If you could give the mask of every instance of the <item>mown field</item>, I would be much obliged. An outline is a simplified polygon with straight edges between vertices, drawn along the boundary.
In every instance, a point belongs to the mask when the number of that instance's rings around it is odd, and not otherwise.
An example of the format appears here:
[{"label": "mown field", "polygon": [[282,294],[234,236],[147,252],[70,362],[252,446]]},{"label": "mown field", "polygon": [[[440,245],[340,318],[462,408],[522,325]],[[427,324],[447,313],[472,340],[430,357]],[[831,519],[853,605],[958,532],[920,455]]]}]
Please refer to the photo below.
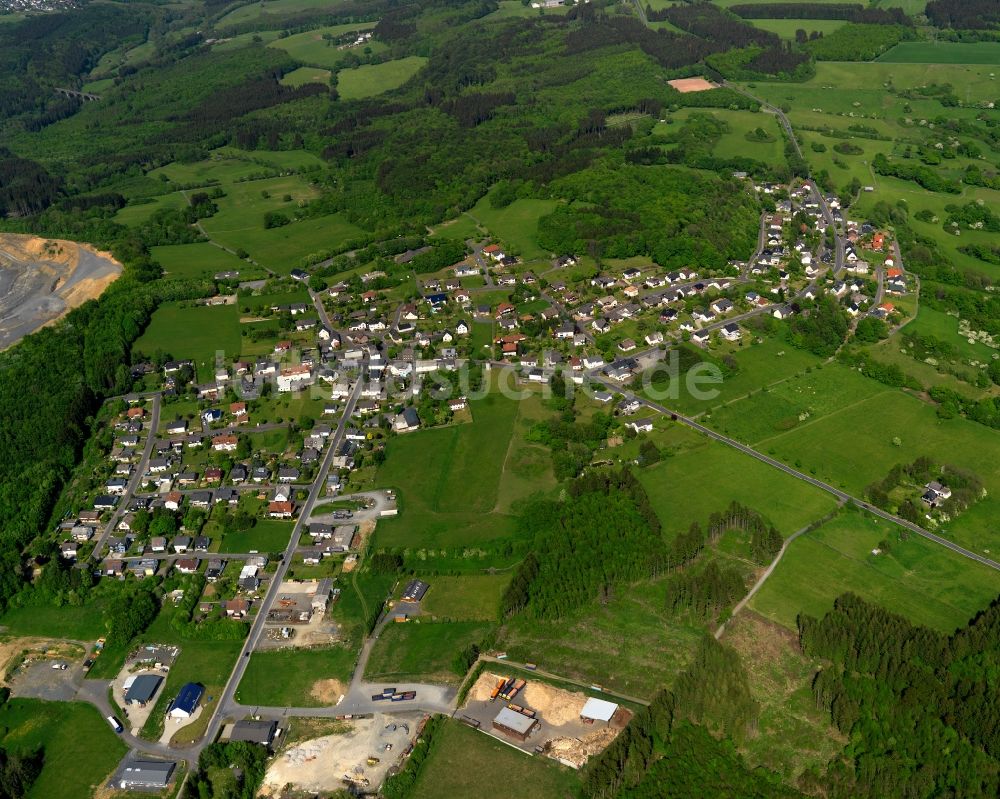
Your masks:
[{"label": "mown field", "polygon": [[509,574],[490,575],[444,576],[435,576],[429,579],[431,588],[421,602],[422,611],[429,615],[442,619],[469,621],[473,620],[492,621],[498,619],[500,599],[510,578]]},{"label": "mown field", "polygon": [[545,757],[534,757],[506,745],[455,720],[446,720],[434,740],[432,751],[425,762],[409,795],[413,799],[438,799],[442,797],[488,796],[492,799],[547,799],[574,795],[580,779],[575,772]]},{"label": "mown field", "polygon": [[309,66],[298,68],[287,73],[283,76],[280,82],[285,85],[295,87],[301,86],[310,83],[320,83],[325,85],[329,84],[332,74],[330,70],[318,67]]},{"label": "mown field", "polygon": [[93,706],[82,703],[51,702],[13,698],[0,707],[0,746],[10,752],[27,752],[44,749],[44,763],[40,776],[23,799],[88,799],[97,794],[103,781],[109,777],[128,749]]},{"label": "mown field", "polygon": [[[861,512],[845,512],[832,521],[794,541],[771,576],[751,602],[752,609],[793,630],[799,612],[819,617],[832,608],[834,599],[842,593],[850,591],[919,623],[947,632],[964,625],[980,609],[988,605],[1000,592],[1000,583],[995,572],[917,535],[900,542],[898,528]],[[884,540],[889,544],[888,551],[872,554]]]},{"label": "mown field", "polygon": [[340,70],[337,75],[337,91],[344,100],[359,99],[375,96],[400,87],[416,74],[428,60],[421,56],[407,56],[407,57],[381,63]]},{"label": "mown field", "polygon": [[449,238],[461,239],[478,238],[480,225],[505,246],[509,252],[528,260],[548,257],[549,253],[539,246],[536,239],[539,218],[552,212],[556,205],[556,201],[537,199],[517,199],[504,208],[493,208],[488,194],[478,201],[474,207],[456,219],[437,228],[436,234]]},{"label": "mown field", "polygon": [[202,383],[213,379],[216,353],[221,351],[226,359],[230,359],[240,352],[241,341],[239,331],[238,310],[236,305],[182,307],[181,303],[164,303],[158,307],[144,333],[133,345],[133,351],[150,356],[159,351],[170,354],[173,359],[194,359],[199,379]]},{"label": "mown field", "polygon": [[234,531],[223,536],[219,551],[238,553],[242,553],[254,551],[264,553],[283,552],[287,546],[292,532],[293,522],[274,519],[259,519],[253,528],[243,531]]}]

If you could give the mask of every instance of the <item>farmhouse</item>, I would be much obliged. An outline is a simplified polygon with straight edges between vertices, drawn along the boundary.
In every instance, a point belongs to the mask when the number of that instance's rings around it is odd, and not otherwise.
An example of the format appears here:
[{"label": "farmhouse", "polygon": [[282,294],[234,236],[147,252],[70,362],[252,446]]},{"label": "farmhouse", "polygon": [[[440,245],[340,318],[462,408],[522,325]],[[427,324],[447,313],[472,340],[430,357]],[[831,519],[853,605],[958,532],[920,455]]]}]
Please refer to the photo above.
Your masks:
[{"label": "farmhouse", "polygon": [[282,392],[289,392],[297,390],[308,383],[312,377],[312,372],[310,367],[305,365],[299,365],[284,368],[279,372],[277,380],[278,390]]},{"label": "farmhouse", "polygon": [[419,417],[415,409],[411,407],[406,407],[401,413],[397,414],[393,421],[393,429],[399,433],[411,432],[419,429],[420,425]]}]

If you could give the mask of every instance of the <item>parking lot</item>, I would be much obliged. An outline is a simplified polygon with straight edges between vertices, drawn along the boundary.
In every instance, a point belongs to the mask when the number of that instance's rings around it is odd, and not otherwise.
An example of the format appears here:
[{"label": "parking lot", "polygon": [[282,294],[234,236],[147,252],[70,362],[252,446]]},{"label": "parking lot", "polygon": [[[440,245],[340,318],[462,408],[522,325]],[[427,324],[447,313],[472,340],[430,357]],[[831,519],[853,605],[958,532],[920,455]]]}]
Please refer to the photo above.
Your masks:
[{"label": "parking lot", "polygon": [[21,667],[11,682],[11,691],[14,696],[57,701],[71,701],[76,695],[84,675],[81,659],[69,660],[64,657],[51,660],[46,659],[32,662]]}]

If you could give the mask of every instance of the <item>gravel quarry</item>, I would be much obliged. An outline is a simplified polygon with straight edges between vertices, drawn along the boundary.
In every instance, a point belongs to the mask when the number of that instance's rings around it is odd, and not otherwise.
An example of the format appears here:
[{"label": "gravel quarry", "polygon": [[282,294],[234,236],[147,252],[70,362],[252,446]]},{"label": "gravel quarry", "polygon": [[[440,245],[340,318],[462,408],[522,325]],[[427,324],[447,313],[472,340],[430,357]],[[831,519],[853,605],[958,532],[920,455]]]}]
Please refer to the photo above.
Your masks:
[{"label": "gravel quarry", "polygon": [[123,267],[109,255],[75,242],[12,234],[0,234],[0,350],[8,348],[25,336],[58,319],[70,310],[90,299],[98,297],[108,285],[120,276]]}]

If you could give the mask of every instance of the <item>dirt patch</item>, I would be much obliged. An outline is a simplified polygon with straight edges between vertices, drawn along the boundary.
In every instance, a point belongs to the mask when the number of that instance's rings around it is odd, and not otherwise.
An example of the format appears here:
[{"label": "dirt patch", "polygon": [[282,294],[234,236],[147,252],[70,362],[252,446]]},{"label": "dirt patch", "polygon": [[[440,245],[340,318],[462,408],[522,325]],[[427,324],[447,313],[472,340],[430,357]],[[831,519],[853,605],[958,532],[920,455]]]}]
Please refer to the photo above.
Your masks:
[{"label": "dirt patch", "polygon": [[488,672],[483,672],[478,678],[476,682],[470,690],[468,695],[470,701],[475,701],[480,702],[489,700],[492,690],[500,679],[499,675]]},{"label": "dirt patch", "polygon": [[21,637],[0,642],[0,681],[7,683],[8,672],[16,669],[23,661],[34,662],[47,659],[57,659],[74,660],[83,656],[86,650],[83,644],[79,642],[33,637]]},{"label": "dirt patch", "polygon": [[358,540],[356,549],[360,551],[364,551],[365,544],[369,536],[373,533],[376,527],[377,522],[374,518],[359,522],[357,536]]},{"label": "dirt patch", "polygon": [[315,681],[310,690],[310,696],[315,699],[325,704],[335,704],[346,692],[346,688],[342,682],[334,678],[328,678]]},{"label": "dirt patch", "polygon": [[550,724],[557,726],[577,721],[579,717],[587,698],[584,694],[566,691],[537,681],[529,681],[519,696],[523,701],[518,703],[536,710],[542,718]]},{"label": "dirt patch", "polygon": [[571,764],[576,768],[582,767],[589,758],[602,752],[621,732],[621,728],[611,727],[605,727],[583,736],[576,738],[567,737],[551,739],[546,749],[546,754],[555,759]]},{"label": "dirt patch", "polygon": [[667,83],[678,91],[682,93],[698,92],[718,88],[718,84],[712,82],[700,77],[693,77],[670,80]]}]

